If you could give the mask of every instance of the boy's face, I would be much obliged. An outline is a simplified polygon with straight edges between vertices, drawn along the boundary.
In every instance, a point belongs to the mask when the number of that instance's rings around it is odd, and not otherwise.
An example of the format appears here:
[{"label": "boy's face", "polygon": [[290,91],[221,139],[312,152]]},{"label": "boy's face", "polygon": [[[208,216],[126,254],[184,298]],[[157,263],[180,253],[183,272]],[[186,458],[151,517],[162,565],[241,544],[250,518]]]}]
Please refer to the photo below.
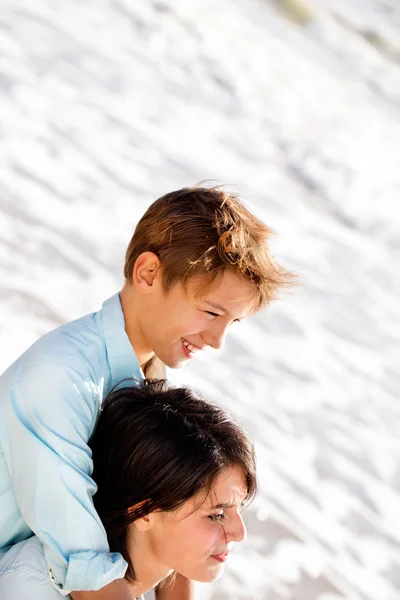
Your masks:
[{"label": "boy's face", "polygon": [[202,350],[208,347],[218,349],[222,347],[226,335],[230,327],[253,312],[257,301],[257,294],[252,284],[239,277],[234,271],[226,270],[216,283],[199,295],[199,291],[204,284],[204,276],[193,276],[187,283],[185,287],[179,282],[173,285],[167,293],[163,290],[161,272],[158,273],[145,300],[145,307],[140,318],[141,332],[147,348],[152,350],[160,360],[170,368],[180,368]]}]

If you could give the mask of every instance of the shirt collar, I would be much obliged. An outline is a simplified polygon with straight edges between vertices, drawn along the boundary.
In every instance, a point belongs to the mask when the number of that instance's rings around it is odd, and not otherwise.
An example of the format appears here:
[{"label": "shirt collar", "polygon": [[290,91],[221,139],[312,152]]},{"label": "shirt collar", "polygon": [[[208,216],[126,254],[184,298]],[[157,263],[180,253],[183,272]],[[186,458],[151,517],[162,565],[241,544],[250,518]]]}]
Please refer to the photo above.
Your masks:
[{"label": "shirt collar", "polygon": [[137,358],[125,330],[125,322],[120,299],[119,292],[103,303],[101,313],[108,360],[111,372],[112,382],[113,386],[119,384],[125,379],[130,378],[143,379],[144,376]]}]

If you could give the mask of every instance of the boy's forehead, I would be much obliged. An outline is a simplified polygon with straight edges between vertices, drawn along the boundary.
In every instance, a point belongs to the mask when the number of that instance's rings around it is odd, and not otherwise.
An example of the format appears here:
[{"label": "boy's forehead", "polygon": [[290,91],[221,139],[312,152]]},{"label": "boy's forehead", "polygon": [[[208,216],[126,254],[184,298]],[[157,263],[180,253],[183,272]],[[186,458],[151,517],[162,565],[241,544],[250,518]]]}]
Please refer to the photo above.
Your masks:
[{"label": "boy's forehead", "polygon": [[229,313],[239,307],[246,312],[242,316],[246,316],[255,312],[258,304],[259,294],[256,288],[251,282],[244,279],[235,273],[226,272],[211,281],[207,275],[197,275],[192,277],[187,281],[186,288],[187,295],[195,298],[195,299],[209,304],[211,309],[213,308],[219,311]]}]

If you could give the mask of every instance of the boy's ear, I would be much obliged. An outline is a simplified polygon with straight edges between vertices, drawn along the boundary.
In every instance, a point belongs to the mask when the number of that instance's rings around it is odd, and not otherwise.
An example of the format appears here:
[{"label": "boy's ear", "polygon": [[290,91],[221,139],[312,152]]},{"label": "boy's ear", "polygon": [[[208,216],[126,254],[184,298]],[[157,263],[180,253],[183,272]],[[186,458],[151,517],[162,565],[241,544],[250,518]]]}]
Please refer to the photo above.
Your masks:
[{"label": "boy's ear", "polygon": [[154,284],[160,272],[161,263],[157,255],[151,252],[144,252],[139,255],[135,262],[133,270],[133,276],[132,276],[135,287],[140,293],[145,294],[151,293]]}]

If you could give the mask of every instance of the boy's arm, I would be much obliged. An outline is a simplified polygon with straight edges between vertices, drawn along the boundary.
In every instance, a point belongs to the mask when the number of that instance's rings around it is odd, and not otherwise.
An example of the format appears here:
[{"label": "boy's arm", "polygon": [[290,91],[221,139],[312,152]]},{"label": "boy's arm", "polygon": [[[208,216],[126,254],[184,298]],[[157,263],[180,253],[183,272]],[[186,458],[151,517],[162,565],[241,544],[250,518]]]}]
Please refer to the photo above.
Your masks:
[{"label": "boy's arm", "polygon": [[64,593],[73,590],[90,590],[102,588],[115,579],[124,577],[127,565],[120,554],[110,554],[106,533],[94,507],[92,497],[96,487],[90,476],[92,472],[91,451],[87,444],[97,418],[100,400],[89,376],[85,377],[74,369],[63,364],[46,362],[26,373],[6,390],[6,424],[9,436],[3,449],[12,481],[14,493],[23,518],[27,524],[43,543],[46,560],[53,583]]},{"label": "boy's arm", "polygon": [[172,579],[171,583],[167,580],[156,588],[156,600],[195,600],[195,588],[193,582],[180,574],[176,574]]},{"label": "boy's arm", "polygon": [[135,600],[135,598],[127,583],[121,578],[110,583],[100,590],[96,591],[71,592],[70,597],[71,595],[72,600]]},{"label": "boy's arm", "polygon": [[[127,583],[124,580],[120,579],[109,584],[100,590],[96,591],[76,592],[71,592],[71,596],[72,600],[134,600],[134,596]],[[156,589],[156,600],[194,600],[194,583],[181,575],[177,574],[171,583],[167,581]]]}]

